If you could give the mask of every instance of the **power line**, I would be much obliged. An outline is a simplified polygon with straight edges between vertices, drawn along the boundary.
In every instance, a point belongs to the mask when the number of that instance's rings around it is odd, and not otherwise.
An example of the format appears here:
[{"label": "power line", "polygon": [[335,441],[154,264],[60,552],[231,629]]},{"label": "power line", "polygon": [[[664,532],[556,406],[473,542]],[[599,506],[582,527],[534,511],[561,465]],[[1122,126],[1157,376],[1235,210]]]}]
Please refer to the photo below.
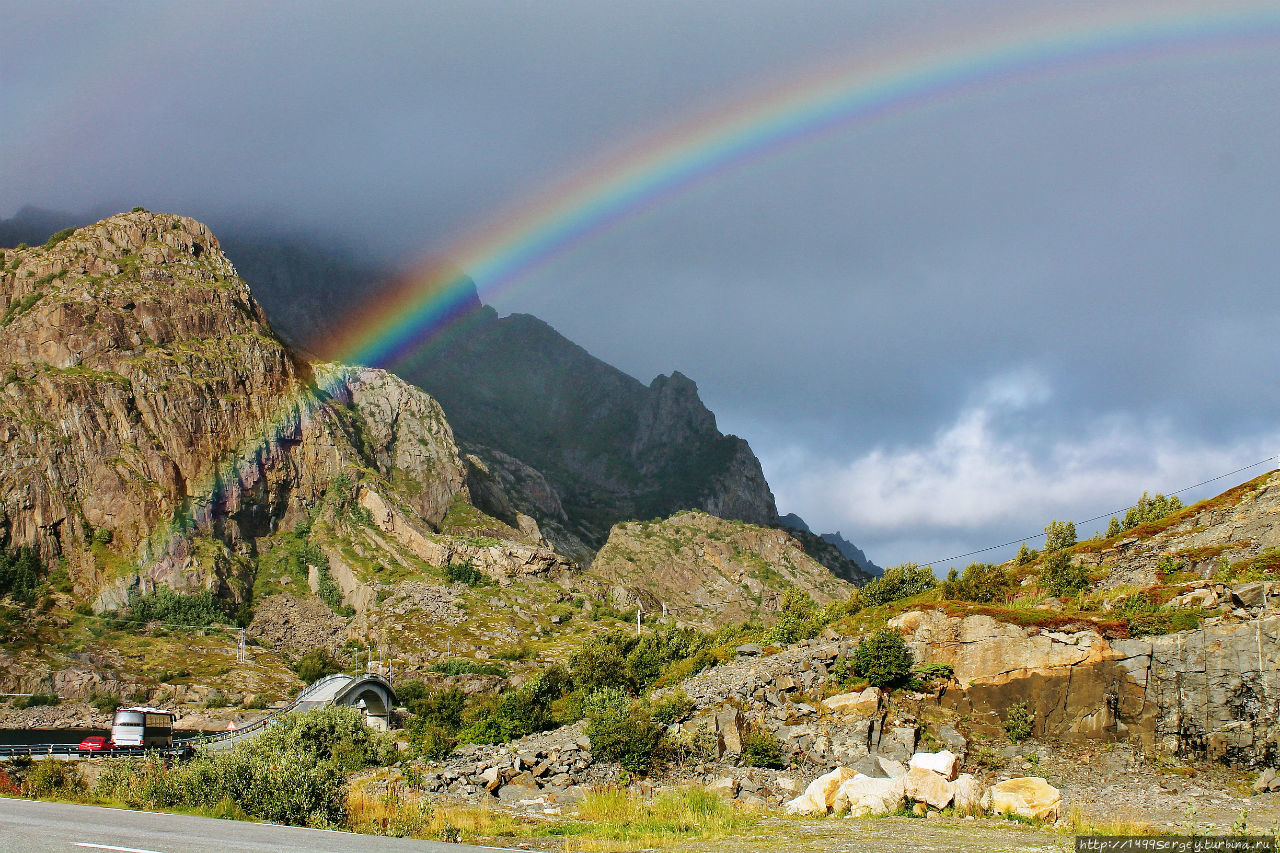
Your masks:
[{"label": "power line", "polygon": [[[1010,541],[942,559],[929,561],[923,564],[927,566],[937,565],[1014,545],[1023,542],[1043,538],[1047,534],[1043,531],[1028,536],[1020,537]],[[1186,492],[1215,481],[1238,474],[1250,469],[1277,459],[1275,455],[1229,472],[1208,479],[1198,483],[1169,493],[1170,497]],[[1081,521],[1081,525],[1113,516],[1126,512],[1130,507],[1125,507],[1120,509],[1100,514]]]}]

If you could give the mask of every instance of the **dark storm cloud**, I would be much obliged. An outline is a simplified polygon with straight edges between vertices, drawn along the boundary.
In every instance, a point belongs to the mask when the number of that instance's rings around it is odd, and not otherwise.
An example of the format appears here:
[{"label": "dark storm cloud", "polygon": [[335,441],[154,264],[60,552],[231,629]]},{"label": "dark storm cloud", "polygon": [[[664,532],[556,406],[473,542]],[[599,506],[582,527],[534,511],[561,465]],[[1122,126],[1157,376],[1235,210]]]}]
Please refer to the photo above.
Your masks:
[{"label": "dark storm cloud", "polygon": [[[1011,83],[819,138],[695,188],[534,271],[497,306],[539,314],[592,351],[643,379],[677,368],[695,377],[723,425],[753,441],[781,501],[821,529],[839,528],[881,562],[940,556],[1038,529],[1050,517],[1079,517],[1130,501],[1143,489],[1175,489],[1280,449],[1277,342],[1280,197],[1280,55],[1264,47],[1161,58]],[[601,155],[768,85],[879,46],[1030,14],[1029,3],[733,3],[203,4],[9,4],[0,48],[0,216],[27,204],[72,210],[135,202],[222,222],[253,220],[329,233],[388,262],[418,256]]]}]

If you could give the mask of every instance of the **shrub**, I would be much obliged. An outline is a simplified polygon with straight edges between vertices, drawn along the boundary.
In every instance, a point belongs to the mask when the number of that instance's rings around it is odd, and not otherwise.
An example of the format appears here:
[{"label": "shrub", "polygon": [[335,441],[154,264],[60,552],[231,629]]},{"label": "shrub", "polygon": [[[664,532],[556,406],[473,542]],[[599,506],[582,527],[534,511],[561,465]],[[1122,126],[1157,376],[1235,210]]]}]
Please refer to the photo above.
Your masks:
[{"label": "shrub", "polygon": [[342,666],[327,649],[321,648],[309,652],[294,663],[292,667],[301,679],[308,684],[314,683],[324,677],[338,673],[344,670]]},{"label": "shrub", "polygon": [[1039,553],[1033,549],[1029,549],[1025,541],[1023,541],[1015,558],[1015,564],[1019,566],[1025,566],[1035,561],[1038,557]]},{"label": "shrub", "polygon": [[783,756],[781,743],[772,730],[763,725],[753,725],[743,734],[743,756],[749,766],[762,768],[781,769],[786,766]]},{"label": "shrub", "polygon": [[20,788],[25,796],[36,798],[56,797],[62,799],[83,799],[87,792],[87,787],[77,765],[71,762],[50,759],[32,763]]},{"label": "shrub", "polygon": [[1005,600],[1013,588],[1014,580],[1008,571],[1001,566],[983,563],[970,563],[961,576],[953,568],[942,586],[942,594],[949,599],[988,603]]},{"label": "shrub", "polygon": [[810,597],[798,589],[791,588],[784,590],[777,620],[769,636],[774,642],[791,643],[816,636],[822,626],[821,613]]},{"label": "shrub", "polygon": [[634,702],[622,691],[615,688],[598,691],[586,700],[586,733],[591,742],[592,753],[595,758],[618,763],[627,772],[646,774],[650,770],[663,731],[653,719],[647,706],[640,702]]},{"label": "shrub", "polygon": [[867,680],[871,685],[882,688],[900,685],[909,678],[914,661],[913,656],[900,635],[891,629],[880,629],[858,645],[852,658],[852,669],[854,674]]},{"label": "shrub", "polygon": [[628,656],[639,642],[634,636],[618,631],[611,632],[588,638],[570,658],[570,671],[575,685],[586,694],[613,688],[632,691],[636,686],[627,662]]},{"label": "shrub", "polygon": [[191,593],[178,593],[168,587],[161,586],[146,594],[130,594],[127,607],[129,619],[140,622],[159,621],[168,625],[205,626],[217,623],[227,624],[231,622],[224,605],[212,592],[207,590]]},{"label": "shrub", "polygon": [[919,567],[916,563],[907,563],[886,569],[881,577],[873,580],[860,589],[860,599],[863,606],[872,607],[907,598],[933,588],[938,584],[931,567]]},{"label": "shrub", "polygon": [[1034,716],[1023,701],[1009,705],[1005,710],[1005,718],[1002,725],[1011,742],[1017,744],[1031,736],[1033,730]]},{"label": "shrub", "polygon": [[405,730],[410,747],[422,758],[428,761],[442,761],[452,752],[458,741],[446,728],[432,724],[421,718],[410,721]]},{"label": "shrub", "polygon": [[44,245],[44,249],[52,248],[72,235],[76,229],[73,226],[56,232],[50,236]]},{"label": "shrub", "polygon": [[531,678],[516,690],[507,690],[498,697],[478,697],[472,700],[463,711],[462,728],[458,734],[459,740],[474,743],[502,743],[554,727],[556,723],[551,714],[552,704],[563,696],[569,686],[569,677],[560,667],[554,666]]},{"label": "shrub", "polygon": [[109,715],[113,713],[120,703],[120,697],[112,693],[104,692],[93,692],[88,700],[88,704],[100,713]]},{"label": "shrub", "polygon": [[932,662],[919,665],[914,671],[914,675],[918,678],[925,681],[937,679],[950,679],[954,677],[954,669],[951,664],[939,662]]},{"label": "shrub", "polygon": [[432,663],[430,667],[431,671],[450,676],[467,675],[485,675],[505,677],[508,673],[504,667],[498,664],[477,662],[464,659],[453,659],[446,661],[437,661]]},{"label": "shrub", "polygon": [[36,693],[19,699],[15,705],[19,708],[28,708],[46,706],[56,706],[60,704],[60,698],[54,694]]},{"label": "shrub", "polygon": [[671,692],[652,703],[652,715],[655,721],[663,725],[670,725],[687,717],[694,709],[695,705],[682,687],[677,687]]},{"label": "shrub", "polygon": [[1045,557],[1042,564],[1040,576],[1040,585],[1046,592],[1058,597],[1074,595],[1089,588],[1091,582],[1087,571],[1082,565],[1072,562],[1068,553],[1062,550],[1057,550]]},{"label": "shrub", "polygon": [[475,568],[470,561],[457,563],[451,562],[444,568],[445,579],[452,583],[462,583],[470,587],[475,587],[483,585],[486,579],[484,574]]}]

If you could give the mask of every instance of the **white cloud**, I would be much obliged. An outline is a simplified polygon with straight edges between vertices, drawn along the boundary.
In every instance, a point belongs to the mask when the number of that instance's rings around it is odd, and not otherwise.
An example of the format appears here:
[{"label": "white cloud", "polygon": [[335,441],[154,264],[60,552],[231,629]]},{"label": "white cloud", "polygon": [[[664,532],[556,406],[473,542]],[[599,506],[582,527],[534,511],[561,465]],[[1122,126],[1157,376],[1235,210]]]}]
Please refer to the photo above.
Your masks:
[{"label": "white cloud", "polygon": [[[1050,384],[1032,370],[994,376],[946,426],[921,445],[885,444],[853,459],[818,458],[796,446],[762,456],[782,511],[795,511],[821,530],[842,529],[869,551],[871,558],[892,561],[934,556],[931,546],[944,542],[968,544],[963,550],[980,548],[1042,528],[1051,518],[1082,519],[1131,504],[1143,490],[1172,492],[1254,462],[1280,449],[1280,434],[1241,438],[1216,445],[1180,434],[1175,424],[1115,412],[1070,435],[1045,436],[1050,426],[1034,415],[1053,397]],[[1225,479],[1202,492],[1215,493],[1234,484]],[[1260,466],[1233,478],[1237,482],[1266,470]],[[877,544],[896,553],[875,553]]]}]

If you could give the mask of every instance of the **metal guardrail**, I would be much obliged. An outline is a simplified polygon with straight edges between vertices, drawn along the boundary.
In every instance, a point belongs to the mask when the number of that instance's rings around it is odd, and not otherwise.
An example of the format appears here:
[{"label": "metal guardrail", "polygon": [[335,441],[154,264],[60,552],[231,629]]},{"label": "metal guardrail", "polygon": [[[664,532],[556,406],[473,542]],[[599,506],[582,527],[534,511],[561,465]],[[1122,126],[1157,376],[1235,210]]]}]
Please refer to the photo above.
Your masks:
[{"label": "metal guardrail", "polygon": [[191,741],[179,741],[168,747],[118,747],[107,750],[81,750],[77,745],[59,744],[0,745],[0,760],[22,757],[41,757],[64,756],[89,757],[101,756],[108,757],[131,756],[143,756],[151,754],[163,754],[168,755],[183,754],[192,748]]}]

